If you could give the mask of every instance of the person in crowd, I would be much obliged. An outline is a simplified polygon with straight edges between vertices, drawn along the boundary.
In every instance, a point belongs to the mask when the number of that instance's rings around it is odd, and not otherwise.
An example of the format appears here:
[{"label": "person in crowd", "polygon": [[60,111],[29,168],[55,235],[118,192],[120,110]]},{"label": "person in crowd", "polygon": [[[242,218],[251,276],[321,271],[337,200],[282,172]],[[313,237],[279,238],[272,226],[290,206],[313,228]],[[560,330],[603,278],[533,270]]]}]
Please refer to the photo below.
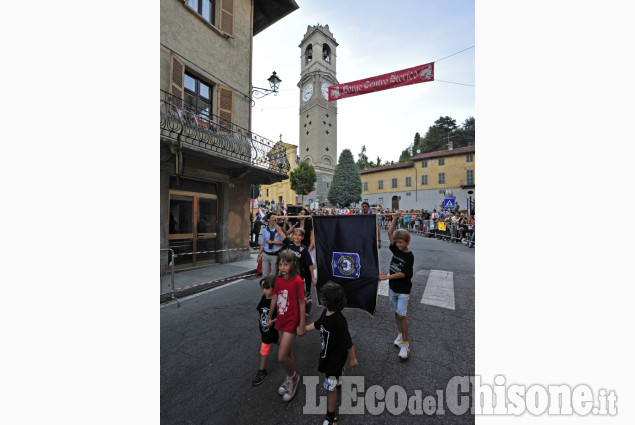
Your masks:
[{"label": "person in crowd", "polygon": [[262,230],[263,234],[263,239],[259,249],[259,253],[257,259],[258,262],[262,262],[262,273],[263,278],[274,273],[277,256],[284,244],[283,243],[282,238],[278,233],[275,226],[276,215],[272,212],[268,212],[266,218],[267,226]]},{"label": "person in crowd", "polygon": [[443,220],[445,223],[445,229],[444,236],[443,240],[447,242],[451,242],[451,225],[450,227],[451,221],[451,215],[449,211],[443,211]]},{"label": "person in crowd", "polygon": [[[379,223],[376,219],[376,226],[377,242],[378,248],[381,248],[381,237]],[[370,206],[368,202],[364,201],[362,204],[362,207],[361,214],[370,214]]]},{"label": "person in crowd", "polygon": [[283,396],[283,401],[288,402],[295,396],[300,378],[295,369],[295,363],[292,351],[294,341],[298,332],[305,332],[305,311],[304,284],[299,274],[297,258],[293,252],[286,250],[278,255],[276,266],[276,280],[267,321],[267,326],[271,326],[273,312],[276,308],[277,315],[275,327],[280,332],[280,346],[278,352],[278,360],[283,366],[288,375],[278,389],[278,393]]},{"label": "person in crowd", "polygon": [[459,236],[459,227],[460,217],[458,212],[452,212],[451,215],[451,233],[452,237],[451,241],[457,243],[461,243],[461,239],[457,236]]},{"label": "person in crowd", "polygon": [[475,238],[475,218],[473,214],[471,222],[471,237],[469,242],[467,246],[469,247],[467,248],[474,248]]},{"label": "person in crowd", "polygon": [[387,229],[392,220],[391,210],[387,208],[386,213],[388,215],[384,216],[384,228]]},{"label": "person in crowd", "polygon": [[[266,367],[271,345],[279,343],[279,335],[277,330],[271,326],[267,326],[269,311],[271,307],[271,299],[273,295],[273,291],[275,284],[276,276],[270,275],[261,279],[259,283],[262,290],[263,294],[257,308],[259,315],[259,327],[261,335],[260,364],[259,369],[256,375],[252,380],[252,386],[258,386],[269,376]],[[275,323],[277,314],[274,310],[271,321]]]},{"label": "person in crowd", "polygon": [[253,223],[252,230],[250,234],[250,239],[251,245],[255,247],[259,245],[259,241],[260,233],[262,225],[262,215],[258,212],[257,212]]},{"label": "person in crowd", "polygon": [[346,304],[343,286],[333,282],[327,282],[323,287],[322,297],[325,308],[318,320],[310,324],[304,329],[298,331],[298,335],[303,335],[308,331],[319,330],[321,335],[321,346],[318,367],[318,371],[325,374],[324,387],[327,391],[327,414],[323,425],[332,425],[337,424],[336,412],[337,408],[337,386],[348,356],[350,367],[359,366],[348,327],[347,321],[342,312]]},{"label": "person in crowd", "polygon": [[423,213],[422,214],[422,224],[421,231],[422,229],[424,235],[429,237],[430,236],[431,228],[431,218],[430,220],[431,215],[427,209],[424,209]]},{"label": "person in crowd", "polygon": [[412,280],[414,264],[414,255],[409,249],[410,235],[408,231],[404,229],[395,230],[396,223],[401,213],[397,212],[393,217],[391,225],[388,234],[390,241],[390,250],[393,254],[390,264],[390,274],[386,275],[380,270],[379,280],[389,280],[389,295],[391,311],[394,313],[399,334],[394,341],[395,345],[400,348],[399,357],[402,359],[408,359],[410,352],[408,328],[407,316],[408,301],[412,286]]},{"label": "person in crowd", "polygon": [[434,208],[430,218],[432,221],[432,231],[433,235],[438,237],[438,227],[439,215],[436,210]]},{"label": "person in crowd", "polygon": [[407,212],[402,216],[401,221],[402,225],[399,227],[404,229],[409,230],[410,224],[410,216]]},{"label": "person in crowd", "polygon": [[459,238],[461,243],[465,243],[466,241],[465,239],[467,231],[468,224],[468,220],[465,214],[466,213],[461,213],[459,219]]}]

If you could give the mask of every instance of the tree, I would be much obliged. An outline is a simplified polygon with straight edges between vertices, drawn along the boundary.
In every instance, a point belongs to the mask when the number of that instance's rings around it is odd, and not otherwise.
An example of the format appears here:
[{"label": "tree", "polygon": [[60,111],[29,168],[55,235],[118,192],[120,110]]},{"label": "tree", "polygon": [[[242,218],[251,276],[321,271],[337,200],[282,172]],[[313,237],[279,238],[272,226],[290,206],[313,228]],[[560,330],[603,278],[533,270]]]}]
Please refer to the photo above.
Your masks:
[{"label": "tree", "polygon": [[455,133],[457,129],[456,121],[448,116],[444,117],[441,117],[435,121],[434,125],[430,126],[424,138],[420,140],[420,146],[415,146],[414,150],[420,149],[424,153],[442,150],[447,150],[449,139],[454,141]]},{"label": "tree", "polygon": [[470,116],[464,121],[462,125],[455,133],[456,135],[455,140],[454,147],[461,147],[470,146],[474,145],[475,139],[475,121],[474,117]]},{"label": "tree", "polygon": [[302,161],[289,175],[291,189],[298,195],[302,195],[302,204],[304,204],[303,196],[306,195],[315,190],[315,184],[317,177],[315,170],[307,161]]},{"label": "tree", "polygon": [[410,161],[412,159],[413,153],[414,148],[412,144],[411,144],[403,151],[402,152],[399,159],[398,163],[406,162]]},{"label": "tree", "polygon": [[367,155],[366,154],[366,149],[365,145],[362,145],[361,151],[358,155],[358,160],[356,163],[359,169],[359,170],[363,170],[369,168],[369,160]]},{"label": "tree", "polygon": [[355,203],[361,201],[362,185],[359,169],[355,162],[352,154],[349,149],[344,149],[341,153],[336,167],[334,172],[333,179],[330,186],[327,197],[330,203],[342,207],[348,207],[351,203]]}]

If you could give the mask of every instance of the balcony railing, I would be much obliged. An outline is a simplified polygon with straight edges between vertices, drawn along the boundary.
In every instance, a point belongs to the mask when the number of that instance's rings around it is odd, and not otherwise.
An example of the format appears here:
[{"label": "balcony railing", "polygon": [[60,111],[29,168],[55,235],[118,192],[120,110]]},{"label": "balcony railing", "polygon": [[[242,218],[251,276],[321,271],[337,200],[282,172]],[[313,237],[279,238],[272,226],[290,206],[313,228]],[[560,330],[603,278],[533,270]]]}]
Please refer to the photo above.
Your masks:
[{"label": "balcony railing", "polygon": [[195,106],[162,90],[160,106],[160,122],[161,136],[170,140],[199,147],[207,151],[211,154],[223,156],[260,168],[286,175],[290,169],[290,164],[284,146],[251,132],[227,120],[206,111],[197,110]]},{"label": "balcony railing", "polygon": [[474,179],[469,179],[463,180],[463,178],[460,182],[460,185],[463,187],[470,187],[475,186],[475,184]]}]

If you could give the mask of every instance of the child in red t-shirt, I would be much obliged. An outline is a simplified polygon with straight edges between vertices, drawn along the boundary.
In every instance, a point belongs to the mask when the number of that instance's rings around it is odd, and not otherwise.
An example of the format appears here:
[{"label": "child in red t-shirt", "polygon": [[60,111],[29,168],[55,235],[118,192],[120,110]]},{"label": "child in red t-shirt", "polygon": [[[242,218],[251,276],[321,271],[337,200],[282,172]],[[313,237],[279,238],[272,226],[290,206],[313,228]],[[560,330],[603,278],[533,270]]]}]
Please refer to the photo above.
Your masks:
[{"label": "child in red t-shirt", "polygon": [[277,317],[274,328],[280,332],[280,346],[278,352],[278,359],[282,364],[288,374],[278,391],[283,396],[283,401],[288,402],[294,397],[299,381],[299,377],[294,368],[294,358],[292,352],[292,347],[298,330],[304,330],[305,322],[305,313],[306,303],[303,280],[299,275],[299,269],[295,252],[285,250],[278,255],[276,265],[277,276],[268,317],[268,327],[271,323],[272,310],[277,307]]}]

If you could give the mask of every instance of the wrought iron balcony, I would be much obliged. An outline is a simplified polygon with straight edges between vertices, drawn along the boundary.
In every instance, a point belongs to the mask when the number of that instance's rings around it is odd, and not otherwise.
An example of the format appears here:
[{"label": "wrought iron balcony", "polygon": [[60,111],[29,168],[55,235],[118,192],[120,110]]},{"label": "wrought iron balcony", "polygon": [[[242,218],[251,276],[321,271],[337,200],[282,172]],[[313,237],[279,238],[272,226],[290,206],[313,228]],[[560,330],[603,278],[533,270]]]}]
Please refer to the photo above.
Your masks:
[{"label": "wrought iron balcony", "polygon": [[254,167],[271,171],[282,174],[288,174],[290,166],[284,146],[249,131],[227,120],[206,111],[200,111],[193,105],[188,103],[181,99],[161,90],[160,113],[160,120],[161,137],[174,142],[181,142],[185,145],[195,146],[217,156],[223,156],[234,161],[243,162]]}]

